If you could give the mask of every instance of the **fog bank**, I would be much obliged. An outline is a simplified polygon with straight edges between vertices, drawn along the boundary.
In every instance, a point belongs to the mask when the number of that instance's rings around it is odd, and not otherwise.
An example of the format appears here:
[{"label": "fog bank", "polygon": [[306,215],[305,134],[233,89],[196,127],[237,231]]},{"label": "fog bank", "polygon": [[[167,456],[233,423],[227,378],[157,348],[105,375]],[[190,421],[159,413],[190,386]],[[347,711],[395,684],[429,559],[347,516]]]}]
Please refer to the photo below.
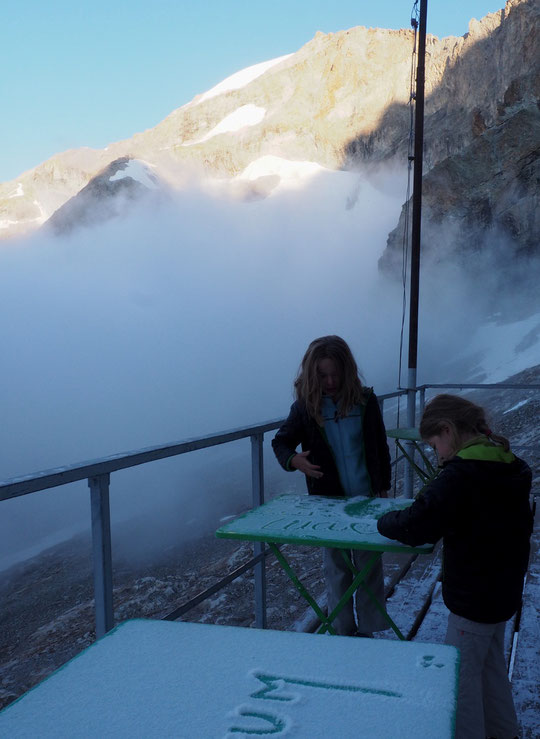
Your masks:
[{"label": "fog bank", "polygon": [[[62,237],[39,234],[29,239],[5,243],[0,249],[0,290],[2,297],[2,349],[3,423],[0,433],[1,479],[281,417],[292,402],[292,382],[307,344],[317,336],[336,332],[350,343],[366,381],[381,395],[397,386],[402,303],[401,285],[381,279],[376,267],[388,234],[398,220],[407,174],[389,170],[369,179],[359,174],[322,171],[301,181],[277,187],[268,198],[246,203],[202,186],[176,193],[172,199],[118,219]],[[245,498],[250,482],[249,441],[112,475],[111,482],[113,521],[163,510],[172,531],[194,532],[207,511],[226,513],[232,489]],[[89,525],[88,490],[84,483],[1,503],[0,562],[56,533],[64,535]],[[433,381],[441,368],[441,353],[464,341],[451,332],[456,319],[444,307],[456,304],[455,293],[438,297],[438,306],[424,320],[420,360]],[[275,462],[267,455],[269,475]]]}]

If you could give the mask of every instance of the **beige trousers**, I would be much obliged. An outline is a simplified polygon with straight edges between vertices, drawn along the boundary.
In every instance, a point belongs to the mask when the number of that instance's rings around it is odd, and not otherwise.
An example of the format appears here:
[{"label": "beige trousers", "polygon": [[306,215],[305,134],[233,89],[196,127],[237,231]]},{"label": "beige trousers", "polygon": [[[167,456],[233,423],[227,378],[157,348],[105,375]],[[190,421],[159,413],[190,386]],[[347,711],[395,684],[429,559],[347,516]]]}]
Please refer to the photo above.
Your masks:
[{"label": "beige trousers", "polygon": [[[360,586],[354,595],[354,608],[353,599],[349,600],[333,622],[333,626],[338,635],[368,634],[389,628],[389,624],[373,603],[366,591]],[[336,548],[324,548],[323,553],[323,561],[327,595],[328,612],[330,613],[351,584],[353,579],[352,574],[341,554],[341,550]],[[380,557],[374,565],[366,578],[366,583],[380,603],[385,605],[382,561]],[[359,550],[346,550],[357,570],[362,570],[374,552]]]},{"label": "beige trousers", "polygon": [[450,613],[445,643],[459,648],[461,654],[455,739],[485,739],[485,737],[495,737],[499,739],[512,739],[518,735],[518,726],[504,654],[504,637],[506,622],[491,624],[478,623]]}]

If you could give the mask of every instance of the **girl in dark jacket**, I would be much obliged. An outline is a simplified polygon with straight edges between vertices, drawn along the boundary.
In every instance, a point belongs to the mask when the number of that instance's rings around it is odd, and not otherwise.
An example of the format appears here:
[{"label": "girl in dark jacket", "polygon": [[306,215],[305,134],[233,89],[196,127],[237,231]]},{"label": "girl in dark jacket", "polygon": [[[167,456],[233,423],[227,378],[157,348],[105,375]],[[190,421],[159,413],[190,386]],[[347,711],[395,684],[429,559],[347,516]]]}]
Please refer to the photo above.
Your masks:
[{"label": "girl in dark jacket", "polygon": [[459,647],[461,656],[456,732],[456,739],[512,738],[517,736],[518,726],[503,652],[505,623],[518,610],[528,560],[532,518],[529,497],[531,486],[531,471],[525,462],[514,456],[506,439],[490,432],[483,409],[467,400],[454,395],[442,394],[434,398],[426,407],[420,426],[420,437],[436,450],[442,469],[436,478],[425,487],[408,509],[386,513],[378,520],[378,530],[383,535],[414,546],[443,539],[443,598],[450,612],[445,643]]},{"label": "girl in dark jacket", "polygon": [[[287,419],[278,431],[272,443],[278,461],[288,471],[300,470],[305,476],[309,493],[330,496],[385,496],[390,486],[390,459],[384,424],[376,397],[372,390],[362,385],[355,360],[346,342],[338,336],[325,336],[312,341],[304,356],[295,385],[296,397]],[[362,588],[355,595],[357,624],[350,599],[333,623],[337,634],[371,636],[373,631],[385,629],[389,626]],[[333,609],[352,582],[352,576],[339,549],[326,548],[323,555],[329,612]],[[384,603],[384,585],[381,561],[368,576],[367,582],[380,602]],[[369,553],[356,550],[349,553],[358,569],[362,569],[369,558]],[[302,452],[295,451],[300,444]]]}]

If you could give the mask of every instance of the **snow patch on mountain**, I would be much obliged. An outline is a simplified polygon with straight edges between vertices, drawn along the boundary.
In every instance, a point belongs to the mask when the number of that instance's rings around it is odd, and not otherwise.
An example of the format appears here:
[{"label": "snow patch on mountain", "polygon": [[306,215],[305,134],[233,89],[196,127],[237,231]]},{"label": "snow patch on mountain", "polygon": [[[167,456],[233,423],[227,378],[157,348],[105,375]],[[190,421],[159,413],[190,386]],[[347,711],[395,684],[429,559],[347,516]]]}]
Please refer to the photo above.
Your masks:
[{"label": "snow patch on mountain", "polygon": [[266,155],[250,163],[237,179],[250,180],[254,180],[264,176],[273,175],[277,175],[281,178],[290,181],[303,181],[323,172],[335,174],[334,170],[329,170],[314,162],[306,161],[294,161],[271,155]]},{"label": "snow patch on mountain", "polygon": [[253,126],[259,124],[264,118],[266,114],[266,109],[251,104],[247,104],[238,108],[227,116],[204,136],[194,141],[185,142],[182,146],[188,146],[206,141],[216,135],[238,131],[245,127]]},{"label": "snow patch on mountain", "polygon": [[7,229],[19,223],[19,220],[9,219],[3,219],[1,220],[0,221],[0,229]]},{"label": "snow patch on mountain", "polygon": [[[0,219],[0,230],[8,229],[15,225],[22,223],[35,223],[39,225],[43,224],[49,216],[49,214],[41,203],[37,199],[33,199],[32,204],[36,206],[39,211],[39,215],[37,217],[21,219]],[[10,196],[11,197],[19,197],[25,193],[21,192]],[[22,189],[22,185],[18,186]]]},{"label": "snow patch on mountain", "polygon": [[526,398],[505,411],[504,410],[503,415],[513,412],[517,410],[528,403],[531,399],[532,398]]},{"label": "snow patch on mountain", "polygon": [[536,313],[524,319],[510,323],[502,324],[496,320],[492,320],[480,326],[475,336],[471,338],[468,347],[473,346],[480,359],[480,367],[484,374],[480,381],[489,383],[504,382],[508,377],[540,363],[540,313]]},{"label": "snow patch on mountain", "polygon": [[279,63],[293,55],[288,54],[263,62],[251,66],[239,71],[228,77],[212,88],[203,94],[191,104],[197,105],[211,98],[229,91],[239,89],[245,86]]},{"label": "snow patch on mountain", "polygon": [[16,190],[7,196],[9,200],[16,197],[20,197],[24,196],[24,189],[22,183],[18,183]]},{"label": "snow patch on mountain", "polygon": [[120,180],[126,178],[130,178],[140,183],[146,187],[152,189],[158,189],[158,181],[156,177],[151,171],[152,165],[140,160],[131,159],[124,168],[117,171],[114,175],[109,178],[110,181]]}]

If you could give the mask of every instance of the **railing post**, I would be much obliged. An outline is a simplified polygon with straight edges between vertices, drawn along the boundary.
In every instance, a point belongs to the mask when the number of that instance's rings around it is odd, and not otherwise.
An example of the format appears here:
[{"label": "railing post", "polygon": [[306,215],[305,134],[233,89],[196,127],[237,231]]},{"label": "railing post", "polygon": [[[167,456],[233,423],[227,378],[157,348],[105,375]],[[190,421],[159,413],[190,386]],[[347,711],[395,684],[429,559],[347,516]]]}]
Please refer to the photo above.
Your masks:
[{"label": "railing post", "polygon": [[[251,436],[252,482],[252,503],[254,508],[264,504],[263,446],[264,433],[259,433]],[[255,590],[255,627],[265,629],[267,625],[266,600],[266,578],[265,559],[256,564],[254,568]],[[261,542],[254,542],[254,556],[264,553],[264,544]]]},{"label": "railing post", "polygon": [[[420,421],[424,412],[425,404],[425,396],[426,390],[425,385],[419,389],[419,408],[418,413]],[[426,471],[426,463],[422,457],[420,464],[421,468]]]},{"label": "railing post", "polygon": [[91,497],[92,538],[93,548],[95,611],[96,638],[100,638],[113,628],[114,624],[111,543],[109,493],[109,474],[102,474],[88,479]]},{"label": "railing post", "polygon": [[419,414],[420,418],[422,417],[424,411],[425,405],[425,398],[426,390],[425,386],[420,389]]},{"label": "railing post", "polygon": [[[412,429],[415,425],[416,386],[416,371],[409,369],[409,379],[407,397],[407,426]],[[414,471],[412,465],[406,464],[404,479],[404,497],[409,498],[413,498],[414,478]],[[414,460],[415,447],[413,442],[404,442],[410,458]]]}]

